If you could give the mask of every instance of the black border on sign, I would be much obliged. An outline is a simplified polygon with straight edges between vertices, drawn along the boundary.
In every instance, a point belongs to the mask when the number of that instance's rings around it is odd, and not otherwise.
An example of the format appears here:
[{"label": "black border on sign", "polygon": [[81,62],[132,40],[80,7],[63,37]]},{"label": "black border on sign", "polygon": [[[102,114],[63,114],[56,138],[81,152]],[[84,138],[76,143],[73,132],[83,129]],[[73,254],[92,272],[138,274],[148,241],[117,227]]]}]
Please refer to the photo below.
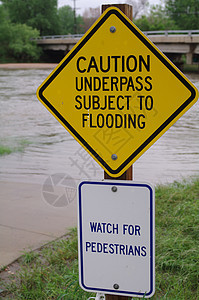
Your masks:
[{"label": "black border on sign", "polygon": [[[88,33],[71,53],[44,84],[39,90],[39,97],[57,117],[74,135],[97,160],[112,174],[117,174],[124,169],[126,165],[130,163],[154,138],[162,131],[195,99],[196,93],[193,87],[186,80],[160,52],[129,22],[118,10],[114,9],[110,9],[100,20],[92,30]],[[63,117],[50,103],[44,96],[43,93],[48,86],[66,66],[102,25],[112,14],[115,14],[129,29],[138,39],[142,41],[145,46],[173,73],[184,85],[191,92],[191,96],[165,121],[158,129],[154,131],[148,139],[139,147],[115,170],[112,169],[79,134]]]}]

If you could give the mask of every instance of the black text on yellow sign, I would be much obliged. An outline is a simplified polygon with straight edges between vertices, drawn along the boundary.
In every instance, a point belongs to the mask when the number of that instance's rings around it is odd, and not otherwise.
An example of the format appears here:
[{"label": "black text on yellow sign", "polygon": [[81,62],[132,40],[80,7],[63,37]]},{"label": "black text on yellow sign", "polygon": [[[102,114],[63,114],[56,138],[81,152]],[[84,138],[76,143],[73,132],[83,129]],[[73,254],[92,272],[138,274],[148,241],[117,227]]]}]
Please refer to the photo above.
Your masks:
[{"label": "black text on yellow sign", "polygon": [[[84,56],[78,57],[76,64],[77,74],[79,71],[80,75],[75,77],[75,87],[77,94],[75,97],[75,108],[82,111],[81,119],[82,127],[99,128],[134,128],[144,129],[146,124],[146,117],[143,113],[144,109],[148,111],[152,110],[154,100],[152,95],[142,95],[140,94],[134,97],[134,92],[139,92],[144,91],[150,92],[152,89],[152,78],[150,75],[142,76],[142,70],[150,74],[151,68],[150,54],[145,57],[141,55],[137,57],[131,54],[126,57],[124,56],[109,56],[105,57],[101,56],[98,57],[92,56],[88,59]],[[135,114],[129,113],[138,105],[139,107],[139,113]],[[94,117],[92,113],[85,113],[89,110],[98,112]],[[95,76],[89,76],[92,70]],[[133,76],[136,72],[140,75]],[[99,78],[98,74],[104,75]],[[110,112],[105,115],[104,111]],[[98,95],[101,91],[102,95]],[[111,76],[106,76],[111,73]]]}]

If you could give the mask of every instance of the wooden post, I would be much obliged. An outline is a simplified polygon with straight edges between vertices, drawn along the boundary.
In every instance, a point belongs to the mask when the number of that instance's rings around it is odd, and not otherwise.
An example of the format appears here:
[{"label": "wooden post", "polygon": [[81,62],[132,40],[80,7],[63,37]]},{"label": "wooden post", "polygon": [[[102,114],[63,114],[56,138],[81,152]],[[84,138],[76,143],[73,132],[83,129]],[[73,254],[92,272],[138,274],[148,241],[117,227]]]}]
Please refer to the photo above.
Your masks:
[{"label": "wooden post", "polygon": [[125,4],[104,4],[106,5],[102,5],[102,14],[107,8],[112,7],[116,7],[120,9],[132,22],[133,16],[133,7],[131,5]]},{"label": "wooden post", "polygon": [[133,166],[130,166],[121,176],[117,177],[113,177],[109,176],[105,171],[104,173],[104,179],[121,180],[132,180],[133,178]]},{"label": "wooden post", "polygon": [[[112,6],[119,8],[131,21],[133,18],[133,9],[131,5],[125,4],[108,4],[106,5],[102,5],[102,13],[108,8]],[[133,166],[129,167],[127,171],[122,174],[121,176],[117,177],[113,177],[109,176],[105,171],[104,174],[104,179],[121,180],[132,180],[133,178]],[[124,296],[113,295],[107,294],[106,296],[106,300],[127,300],[131,298]],[[119,273],[119,270],[118,271]]]}]

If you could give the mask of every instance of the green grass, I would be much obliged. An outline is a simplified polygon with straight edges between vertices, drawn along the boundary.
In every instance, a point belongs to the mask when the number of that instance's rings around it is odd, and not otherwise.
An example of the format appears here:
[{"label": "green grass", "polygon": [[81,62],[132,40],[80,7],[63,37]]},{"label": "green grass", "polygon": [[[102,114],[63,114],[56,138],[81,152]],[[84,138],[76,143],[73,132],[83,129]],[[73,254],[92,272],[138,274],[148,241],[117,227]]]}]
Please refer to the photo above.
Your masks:
[{"label": "green grass", "polygon": [[[156,294],[150,299],[187,300],[199,299],[198,283],[199,267],[199,204],[199,178],[192,181],[176,182],[168,185],[156,187]],[[18,263],[18,271],[10,275],[8,280],[3,280],[1,289],[3,289],[2,298],[11,299],[57,299],[80,300],[88,299],[92,294],[85,292],[79,287],[78,280],[77,239],[77,232],[74,228],[67,237],[49,244],[38,251],[26,252],[20,259]],[[2,274],[6,272],[4,267]]]},{"label": "green grass", "polygon": [[6,280],[2,280],[2,284],[4,291],[1,296],[9,300],[9,295],[14,296],[14,299],[57,299],[68,299],[72,300],[87,299],[89,294],[85,292],[79,287],[78,280],[78,263],[77,258],[78,254],[77,249],[77,229],[72,229],[65,239],[62,239],[51,243],[37,251],[27,252],[20,258],[19,265],[19,271],[17,266],[17,269],[14,273],[10,275],[10,281]]},{"label": "green grass", "polygon": [[7,155],[11,153],[12,153],[12,149],[6,146],[2,145],[0,145],[0,156],[3,155]]},{"label": "green grass", "polygon": [[0,144],[0,156],[5,155],[12,154],[10,153],[17,152],[23,152],[27,146],[31,144],[31,142],[27,140],[23,139],[17,142],[15,146],[11,145],[12,146],[8,146],[6,145]]},{"label": "green grass", "polygon": [[[176,182],[168,186],[164,186],[156,188],[156,284],[157,295],[162,295],[163,299],[198,299],[199,297],[198,283],[199,275],[199,179],[197,179],[192,183],[184,182],[180,183]],[[157,296],[153,299],[159,299]]]}]

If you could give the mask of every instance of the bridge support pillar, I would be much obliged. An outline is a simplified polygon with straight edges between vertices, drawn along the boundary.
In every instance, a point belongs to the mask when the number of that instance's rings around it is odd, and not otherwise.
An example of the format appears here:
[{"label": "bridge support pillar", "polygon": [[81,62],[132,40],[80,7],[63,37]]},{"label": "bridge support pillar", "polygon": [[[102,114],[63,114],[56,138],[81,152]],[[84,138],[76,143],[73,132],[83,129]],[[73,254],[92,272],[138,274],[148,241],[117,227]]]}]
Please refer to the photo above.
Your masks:
[{"label": "bridge support pillar", "polygon": [[187,65],[192,64],[193,57],[193,53],[187,53],[186,56],[186,64],[189,64]]},{"label": "bridge support pillar", "polygon": [[193,60],[193,54],[197,45],[198,44],[193,43],[195,44],[190,44],[190,49],[189,53],[186,53],[186,64],[192,64]]}]

